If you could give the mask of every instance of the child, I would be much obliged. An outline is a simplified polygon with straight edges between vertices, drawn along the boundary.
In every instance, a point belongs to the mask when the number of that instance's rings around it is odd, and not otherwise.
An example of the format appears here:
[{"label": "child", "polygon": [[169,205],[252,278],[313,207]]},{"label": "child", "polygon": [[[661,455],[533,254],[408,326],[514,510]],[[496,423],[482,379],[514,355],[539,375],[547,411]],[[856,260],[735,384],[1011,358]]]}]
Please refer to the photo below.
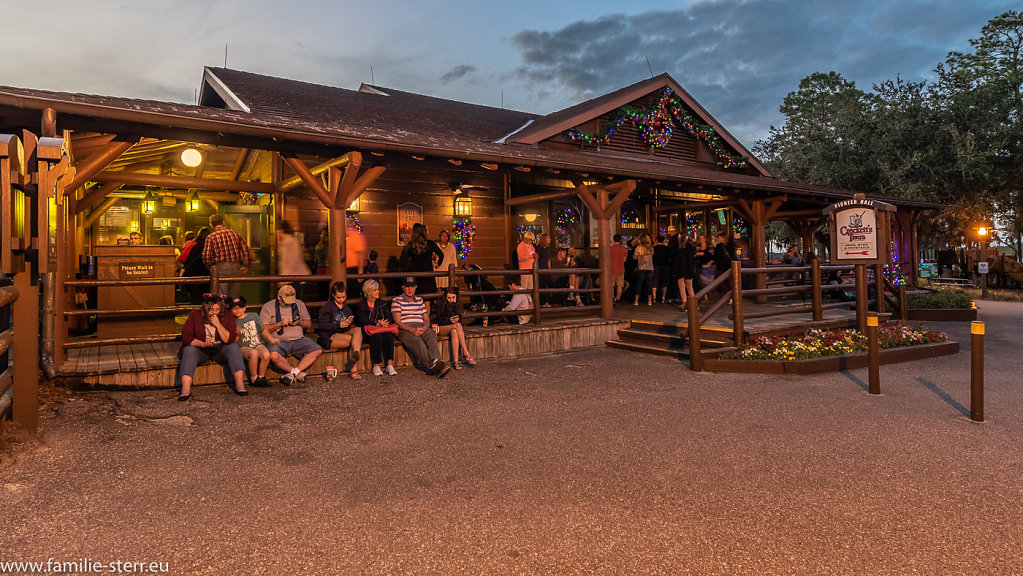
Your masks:
[{"label": "child", "polygon": [[247,303],[244,297],[237,297],[231,300],[231,312],[235,316],[238,329],[238,341],[243,358],[247,361],[251,386],[268,388],[269,384],[265,376],[270,360],[270,354],[260,337],[262,329],[258,314],[254,312],[247,313]]},{"label": "child", "polygon": [[365,269],[365,274],[379,274],[379,269],[377,261],[378,258],[378,254],[376,250],[370,250],[369,255],[369,260],[367,265]]}]

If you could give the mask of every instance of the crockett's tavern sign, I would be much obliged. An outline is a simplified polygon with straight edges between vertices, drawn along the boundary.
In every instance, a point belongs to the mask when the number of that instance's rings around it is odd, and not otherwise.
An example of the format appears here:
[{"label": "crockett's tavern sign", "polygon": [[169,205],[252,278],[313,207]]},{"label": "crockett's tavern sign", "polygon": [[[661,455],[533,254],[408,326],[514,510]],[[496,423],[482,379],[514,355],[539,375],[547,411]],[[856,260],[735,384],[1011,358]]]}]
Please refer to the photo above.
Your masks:
[{"label": "crockett's tavern sign", "polygon": [[888,240],[887,217],[883,212],[894,212],[896,207],[883,202],[865,199],[862,194],[857,194],[853,199],[841,201],[830,206],[823,211],[828,216],[831,227],[831,259],[834,264],[877,264],[886,253],[886,244]]}]

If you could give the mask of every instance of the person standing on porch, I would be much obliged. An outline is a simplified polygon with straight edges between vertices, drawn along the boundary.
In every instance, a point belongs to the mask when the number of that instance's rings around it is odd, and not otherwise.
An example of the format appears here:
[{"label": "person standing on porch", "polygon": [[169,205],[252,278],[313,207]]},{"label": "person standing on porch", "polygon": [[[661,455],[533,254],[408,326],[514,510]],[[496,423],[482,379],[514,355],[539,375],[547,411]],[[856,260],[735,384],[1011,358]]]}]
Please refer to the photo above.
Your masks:
[{"label": "person standing on porch", "polygon": [[[202,254],[202,259],[208,269],[217,271],[220,276],[237,276],[247,274],[251,263],[251,251],[239,233],[226,227],[223,216],[219,214],[214,214],[209,217],[209,222],[214,231],[206,239]],[[221,285],[221,291],[233,298],[239,296],[239,283],[225,283]]]},{"label": "person standing on porch", "polygon": [[654,246],[653,260],[654,268],[653,288],[654,292],[654,301],[667,302],[669,287],[672,283],[671,264],[671,258],[672,254],[669,250],[666,237],[662,235],[658,235],[656,244]]},{"label": "person standing on porch", "polygon": [[278,229],[277,262],[278,274],[282,276],[300,275],[304,276],[312,273],[305,260],[304,250],[298,239],[294,235],[294,230],[290,222],[282,219]]},{"label": "person standing on porch", "polygon": [[[436,243],[428,238],[427,227],[421,223],[414,223],[412,228],[411,238],[402,251],[400,258],[402,272],[432,272],[434,268],[434,258],[436,255],[437,265],[446,267],[448,263],[445,256]],[[437,286],[434,276],[417,278],[417,283],[423,294],[433,294],[437,292]]]},{"label": "person standing on porch", "polygon": [[533,244],[535,237],[534,233],[530,231],[526,231],[522,236],[522,241],[516,246],[516,252],[518,267],[522,274],[522,286],[526,289],[532,289],[532,270],[534,262],[536,259],[536,251]]},{"label": "person standing on porch", "polygon": [[638,306],[641,299],[645,298],[647,305],[652,305],[653,301],[654,290],[652,281],[654,270],[653,260],[654,250],[653,244],[649,234],[642,234],[638,240],[638,244],[635,249],[634,256],[637,263],[637,267],[635,279],[634,298],[634,306]]},{"label": "person standing on porch", "polygon": [[611,274],[613,286],[613,302],[616,303],[620,300],[623,294],[625,285],[625,261],[628,254],[628,250],[622,243],[623,238],[621,234],[615,234],[613,238],[614,241],[610,248],[610,260]]},{"label": "person standing on porch", "polygon": [[[348,275],[364,273],[367,253],[367,243],[365,238],[354,226],[346,227],[346,252],[345,256],[346,260],[346,272]],[[348,282],[349,289],[348,296],[352,298],[358,298],[361,294],[361,287],[363,283],[364,279],[353,279]]]},{"label": "person standing on porch", "polygon": [[[549,233],[544,233],[539,236],[535,249],[538,270],[549,270],[551,267],[551,237]],[[551,275],[540,275],[538,279],[539,283],[541,289],[551,288]],[[551,307],[551,298],[550,294],[541,294],[540,299],[542,307]]]},{"label": "person standing on porch", "polygon": [[436,264],[434,270],[445,274],[436,278],[436,285],[438,289],[448,287],[449,283],[449,279],[447,275],[448,267],[453,264],[457,266],[457,258],[455,245],[450,240],[450,233],[446,230],[441,230],[438,237],[437,245],[443,254],[442,264]]}]

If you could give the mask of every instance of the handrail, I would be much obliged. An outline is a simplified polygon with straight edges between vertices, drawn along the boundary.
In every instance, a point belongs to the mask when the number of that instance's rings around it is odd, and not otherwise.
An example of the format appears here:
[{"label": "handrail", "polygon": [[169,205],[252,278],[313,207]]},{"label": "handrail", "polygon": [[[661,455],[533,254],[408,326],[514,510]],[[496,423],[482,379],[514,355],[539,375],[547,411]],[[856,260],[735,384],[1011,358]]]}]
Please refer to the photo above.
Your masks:
[{"label": "handrail", "polygon": [[[195,277],[147,278],[128,280],[68,280],[63,285],[68,288],[87,287],[147,286],[217,283],[288,282],[329,282],[332,276],[324,275],[279,276],[275,275],[219,276],[215,271],[209,276]],[[452,267],[446,271],[440,270],[416,272],[392,272],[351,274],[346,277],[351,280],[380,279],[398,279],[408,277],[425,278],[490,276],[494,275],[517,276],[532,274],[535,278],[541,275],[592,275],[601,273],[600,268],[571,268],[519,270],[509,269],[488,270],[456,269]],[[190,313],[196,307],[175,305],[146,308],[120,309],[83,309],[62,311],[65,318],[88,316],[103,317],[124,317],[150,315],[174,315]],[[466,297],[511,295],[520,293],[535,296],[542,294],[558,294],[573,293],[584,294],[599,293],[602,288],[540,288],[536,282],[533,289],[464,290],[459,294]],[[153,335],[104,339],[89,338],[64,341],[63,348],[68,349],[107,345],[175,341],[180,335]],[[531,315],[534,323],[539,323],[541,308],[534,303],[533,308],[509,311],[499,310],[490,310],[478,312],[466,311],[461,315],[467,319],[496,316]],[[543,309],[544,314],[553,311],[575,313],[592,311],[600,306],[558,306],[553,309]],[[431,300],[441,296],[441,292],[417,294],[426,300]],[[323,306],[325,302],[306,302],[307,308],[315,309]],[[354,298],[348,301],[354,304],[362,299]],[[254,304],[249,308],[256,308],[262,304]]]}]

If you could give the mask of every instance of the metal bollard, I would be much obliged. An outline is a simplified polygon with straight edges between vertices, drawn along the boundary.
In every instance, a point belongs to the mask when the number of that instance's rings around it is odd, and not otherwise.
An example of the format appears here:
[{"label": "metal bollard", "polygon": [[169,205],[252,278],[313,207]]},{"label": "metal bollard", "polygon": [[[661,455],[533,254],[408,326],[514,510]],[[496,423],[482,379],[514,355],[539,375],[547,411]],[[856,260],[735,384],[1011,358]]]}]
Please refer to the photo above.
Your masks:
[{"label": "metal bollard", "polygon": [[984,422],[983,406],[984,354],[984,343],[985,325],[983,321],[973,321],[971,325],[971,400],[970,417],[972,421]]},{"label": "metal bollard", "polygon": [[870,394],[880,394],[879,371],[879,340],[878,315],[874,312],[869,312],[867,318],[868,351],[869,371],[869,379],[868,390]]}]

